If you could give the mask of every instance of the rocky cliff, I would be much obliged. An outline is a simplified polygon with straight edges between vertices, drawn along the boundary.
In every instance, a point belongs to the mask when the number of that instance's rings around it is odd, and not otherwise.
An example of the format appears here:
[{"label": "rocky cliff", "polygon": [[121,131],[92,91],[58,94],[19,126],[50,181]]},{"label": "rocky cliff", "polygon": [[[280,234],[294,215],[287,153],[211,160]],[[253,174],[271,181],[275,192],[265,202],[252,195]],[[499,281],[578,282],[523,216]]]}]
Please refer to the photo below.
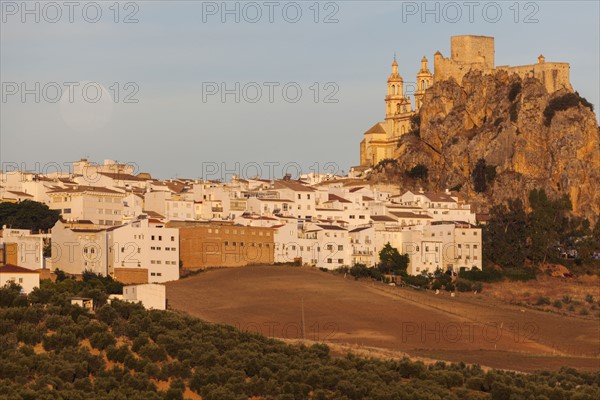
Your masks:
[{"label": "rocky cliff", "polygon": [[[452,79],[437,83],[427,91],[420,113],[420,123],[415,131],[402,137],[395,154],[398,171],[407,171],[419,164],[426,165],[429,177],[423,181],[404,180],[408,186],[422,185],[430,189],[453,188],[483,211],[500,202],[517,197],[526,200],[531,189],[542,188],[551,196],[570,195],[575,215],[594,217],[600,213],[600,130],[591,105],[574,93],[564,90],[549,94],[541,83],[533,78],[522,79],[504,72],[488,75],[473,71],[465,76],[461,85]],[[473,180],[473,173],[479,159],[484,159],[489,173],[485,191],[477,193]],[[383,180],[385,174],[375,172],[373,180]]]}]

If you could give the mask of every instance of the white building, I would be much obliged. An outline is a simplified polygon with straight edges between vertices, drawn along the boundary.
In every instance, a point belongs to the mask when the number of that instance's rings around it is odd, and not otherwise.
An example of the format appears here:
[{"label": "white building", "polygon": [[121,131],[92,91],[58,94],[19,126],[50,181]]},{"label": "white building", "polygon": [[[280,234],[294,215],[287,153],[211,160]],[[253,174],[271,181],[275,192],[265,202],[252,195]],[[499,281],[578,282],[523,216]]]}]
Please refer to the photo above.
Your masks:
[{"label": "white building", "polygon": [[116,228],[112,231],[113,264],[115,268],[144,269],[148,270],[147,283],[161,283],[179,279],[179,230],[175,228],[167,228],[160,222],[147,219],[140,219]]},{"label": "white building", "polygon": [[84,271],[88,271],[105,276],[112,275],[114,271],[113,257],[111,256],[112,248],[112,235],[114,228],[107,228],[94,226],[86,227],[80,225],[59,220],[52,229],[51,237],[52,243],[52,254],[51,261],[53,270],[59,269],[67,273],[75,275],[81,275]]},{"label": "white building", "polygon": [[302,264],[333,270],[343,266],[350,266],[352,262],[352,247],[349,233],[346,229],[337,225],[329,224],[305,223],[296,224],[292,222],[291,223],[275,226],[276,230],[274,237],[275,247],[275,262],[292,262],[296,260],[301,260]]},{"label": "white building", "polygon": [[21,267],[8,264],[0,267],[0,286],[4,286],[11,282],[14,282],[22,287],[22,293],[27,294],[31,292],[34,288],[39,287],[39,272],[31,270]]},{"label": "white building", "polygon": [[94,224],[112,226],[122,224],[123,204],[123,200],[127,195],[125,193],[110,189],[101,187],[85,186],[69,186],[71,187],[51,190],[47,192],[51,200],[49,206],[51,209],[60,210],[62,217],[67,221],[92,221]]},{"label": "white building", "polygon": [[146,309],[162,310],[166,310],[166,289],[164,285],[158,284],[142,284],[140,285],[131,285],[123,287],[123,300],[129,302],[136,303],[140,302]]},{"label": "white building", "polygon": [[17,257],[18,265],[31,270],[42,269],[44,268],[44,257],[43,253],[45,245],[49,243],[50,238],[50,234],[43,233],[33,234],[30,230],[22,229],[14,229],[3,226],[2,235],[0,238],[0,243],[15,243],[17,246]]}]

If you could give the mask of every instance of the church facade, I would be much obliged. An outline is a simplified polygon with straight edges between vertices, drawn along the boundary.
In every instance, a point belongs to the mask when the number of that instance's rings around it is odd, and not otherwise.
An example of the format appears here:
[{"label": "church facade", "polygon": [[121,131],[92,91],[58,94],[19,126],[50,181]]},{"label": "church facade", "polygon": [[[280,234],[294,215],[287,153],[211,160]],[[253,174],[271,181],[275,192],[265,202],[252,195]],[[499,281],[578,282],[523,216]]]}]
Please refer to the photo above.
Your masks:
[{"label": "church facade", "polygon": [[371,167],[383,160],[393,158],[400,137],[411,131],[411,118],[419,112],[426,90],[436,82],[453,79],[460,83],[465,75],[472,70],[479,70],[486,74],[493,74],[500,70],[519,75],[522,79],[533,77],[541,82],[549,93],[562,89],[572,90],[569,74],[570,68],[569,63],[553,62],[546,62],[543,55],[539,55],[537,64],[518,66],[495,66],[494,37],[466,35],[451,37],[451,57],[446,59],[439,51],[434,54],[434,75],[429,71],[427,57],[421,59],[421,68],[416,75],[414,99],[414,109],[411,100],[404,92],[404,81],[398,70],[398,64],[395,56],[392,65],[392,71],[387,82],[387,94],[385,98],[385,120],[377,123],[364,133],[360,146],[360,167]]}]

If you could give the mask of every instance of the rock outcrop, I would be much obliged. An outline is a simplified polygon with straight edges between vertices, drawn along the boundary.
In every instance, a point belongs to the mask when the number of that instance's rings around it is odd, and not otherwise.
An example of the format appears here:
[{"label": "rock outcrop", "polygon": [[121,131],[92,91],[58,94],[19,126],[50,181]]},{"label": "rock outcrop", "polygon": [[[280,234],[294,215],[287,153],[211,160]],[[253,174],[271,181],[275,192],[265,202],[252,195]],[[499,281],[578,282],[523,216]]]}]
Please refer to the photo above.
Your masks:
[{"label": "rock outcrop", "polygon": [[[420,132],[402,136],[395,154],[398,171],[406,171],[421,163],[428,167],[428,179],[424,185],[431,189],[453,188],[483,211],[510,198],[521,198],[527,201],[529,190],[543,188],[551,196],[570,195],[574,214],[594,218],[600,213],[600,131],[595,115],[585,100],[565,89],[549,94],[541,83],[533,78],[522,79],[502,71],[490,76],[474,70],[465,76],[461,85],[452,79],[437,83],[426,92],[420,112]],[[473,184],[472,173],[479,159],[485,159],[487,166],[495,166],[496,176],[488,182],[487,189],[481,193],[476,192]],[[560,108],[549,118],[544,111],[553,99],[560,99],[566,95],[576,99],[575,104]],[[375,173],[371,179],[382,180],[384,174]]]}]

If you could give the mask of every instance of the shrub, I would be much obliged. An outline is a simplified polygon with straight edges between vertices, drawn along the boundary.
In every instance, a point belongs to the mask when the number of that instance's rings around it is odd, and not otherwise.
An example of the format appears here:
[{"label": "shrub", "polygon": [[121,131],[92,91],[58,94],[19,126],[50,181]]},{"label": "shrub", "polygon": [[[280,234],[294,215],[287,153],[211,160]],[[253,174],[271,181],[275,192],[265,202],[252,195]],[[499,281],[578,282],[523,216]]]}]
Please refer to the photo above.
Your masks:
[{"label": "shrub", "polygon": [[588,108],[593,112],[594,108],[592,104],[584,98],[580,96],[578,92],[573,93],[568,93],[559,97],[550,100],[543,113],[545,119],[544,124],[548,127],[557,111],[563,111],[577,106],[580,104]]},{"label": "shrub", "polygon": [[552,306],[558,309],[561,309],[562,307],[562,302],[559,300],[555,300],[557,301],[554,301],[552,305],[554,305]]},{"label": "shrub", "polygon": [[544,296],[539,296],[535,304],[538,305],[550,305],[551,303],[549,298]]},{"label": "shrub", "polygon": [[480,158],[477,162],[471,174],[472,181],[474,186],[474,190],[479,193],[485,192],[487,187],[486,182],[486,163],[484,158]]},{"label": "shrub", "polygon": [[90,343],[92,347],[97,349],[102,350],[106,349],[108,346],[116,344],[116,340],[112,333],[108,332],[95,332],[90,338]]},{"label": "shrub", "polygon": [[464,280],[457,280],[456,285],[456,287],[457,291],[462,292],[467,292],[472,291],[472,284],[470,281]]},{"label": "shrub", "polygon": [[409,134],[411,134],[417,137],[418,138],[420,138],[420,131],[421,119],[420,114],[414,114],[410,119],[410,129]]},{"label": "shrub", "polygon": [[504,276],[512,281],[528,281],[536,278],[535,271],[529,268],[505,268],[503,271]]},{"label": "shrub", "polygon": [[512,103],[509,109],[510,121],[513,122],[517,122],[518,118],[518,103],[514,102],[516,103]]},{"label": "shrub", "polygon": [[519,94],[521,92],[522,88],[521,82],[519,81],[520,82],[515,82],[511,85],[510,90],[508,96],[508,101],[513,102]]},{"label": "shrub", "polygon": [[579,311],[580,315],[585,316],[589,315],[589,311],[586,307],[582,307],[584,308],[581,308],[580,313]]},{"label": "shrub", "polygon": [[572,302],[572,297],[568,295],[564,295],[562,298],[562,302],[566,304],[568,304]]},{"label": "shrub", "polygon": [[410,178],[413,179],[426,180],[428,177],[428,169],[425,165],[421,164],[417,164],[417,165],[409,170],[406,171],[406,175]]},{"label": "shrub", "polygon": [[588,303],[592,304],[594,301],[593,295],[591,294],[587,294],[585,297],[585,301]]},{"label": "shrub", "polygon": [[461,270],[458,277],[473,281],[488,282],[499,282],[502,278],[502,272],[498,270],[494,269],[488,269],[480,270],[474,267],[470,270]]}]

